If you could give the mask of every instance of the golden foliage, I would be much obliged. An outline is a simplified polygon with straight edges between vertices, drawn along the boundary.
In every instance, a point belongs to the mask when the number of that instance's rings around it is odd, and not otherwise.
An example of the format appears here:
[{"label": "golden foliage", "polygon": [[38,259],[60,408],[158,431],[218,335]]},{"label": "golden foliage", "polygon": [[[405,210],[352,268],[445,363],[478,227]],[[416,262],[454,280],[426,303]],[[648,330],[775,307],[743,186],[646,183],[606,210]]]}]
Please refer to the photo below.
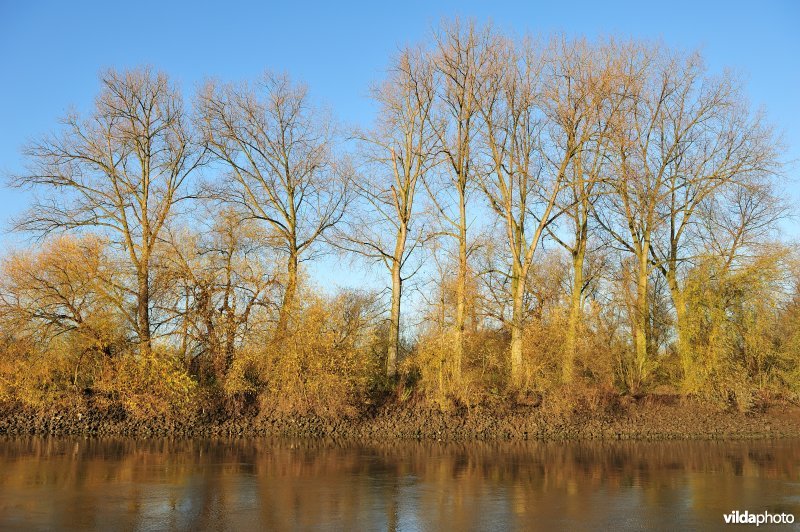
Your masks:
[{"label": "golden foliage", "polygon": [[731,402],[745,412],[754,404],[756,392],[777,385],[797,385],[792,382],[796,373],[797,352],[791,341],[797,334],[797,324],[791,325],[791,311],[782,311],[780,284],[782,280],[781,254],[765,254],[733,270],[713,258],[706,258],[688,275],[686,295],[689,318],[685,332],[691,348],[683,368],[683,385],[686,392],[699,394],[725,402]]},{"label": "golden foliage", "polygon": [[377,339],[369,319],[370,307],[367,295],[351,292],[346,292],[329,299],[317,296],[307,296],[302,309],[294,316],[291,327],[283,334],[265,340],[263,344],[251,341],[235,359],[225,384],[225,390],[228,395],[243,394],[259,394],[262,410],[286,413],[314,413],[322,415],[354,414],[379,370],[379,359],[374,350]]},{"label": "golden foliage", "polygon": [[162,416],[170,417],[185,412],[192,405],[198,386],[175,355],[166,351],[155,350],[148,357],[143,357],[136,352],[125,353],[110,366],[97,386],[97,390],[119,402],[130,416],[144,419]]},{"label": "golden foliage", "polygon": [[[765,243],[788,211],[777,193],[781,146],[731,76],[710,76],[700,58],[646,43],[553,39],[547,47],[506,37],[486,27],[477,43],[451,27],[447,39],[465,39],[474,50],[463,54],[424,46],[400,52],[391,75],[374,91],[382,110],[377,132],[358,134],[363,149],[340,152],[338,127],[308,99],[307,88],[270,74],[254,85],[208,84],[194,99],[193,121],[167,76],[144,69],[105,73],[96,108],[88,117],[67,116],[64,130],[34,142],[25,150],[29,170],[10,182],[43,193],[16,227],[45,237],[41,247],[5,256],[0,277],[0,398],[44,409],[64,405],[121,408],[137,418],[198,410],[201,396],[278,412],[354,414],[392,388],[401,400],[414,396],[446,408],[496,400],[554,397],[553,406],[596,408],[610,390],[634,396],[663,386],[748,411],[767,393],[800,395],[800,276],[786,246]],[[323,243],[389,268],[392,298],[346,290],[331,294],[307,284],[303,265],[323,251]],[[186,190],[205,163],[220,175],[197,195]],[[433,298],[423,287],[414,319],[406,318],[409,291],[434,283]],[[470,72],[456,93],[447,72]],[[158,110],[156,121],[139,119],[145,108]],[[472,191],[489,204],[476,211]],[[406,283],[416,273],[431,283]]]}]

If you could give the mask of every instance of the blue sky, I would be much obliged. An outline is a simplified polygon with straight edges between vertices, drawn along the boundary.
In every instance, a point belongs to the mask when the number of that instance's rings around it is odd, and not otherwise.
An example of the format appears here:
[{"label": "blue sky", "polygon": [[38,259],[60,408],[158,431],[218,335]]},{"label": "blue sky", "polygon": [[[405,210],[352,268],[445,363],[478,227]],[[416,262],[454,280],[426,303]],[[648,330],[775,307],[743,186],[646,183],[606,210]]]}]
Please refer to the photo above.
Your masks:
[{"label": "blue sky", "polygon": [[[56,119],[70,109],[88,110],[98,89],[97,72],[107,67],[121,68],[149,64],[170,74],[190,97],[203,79],[210,76],[228,80],[251,79],[267,68],[287,72],[309,84],[314,96],[334,110],[337,117],[347,123],[366,123],[374,112],[366,96],[370,83],[381,77],[390,55],[401,46],[422,40],[442,17],[473,17],[512,32],[545,34],[557,31],[575,35],[632,37],[661,40],[668,45],[685,50],[700,49],[713,72],[729,66],[743,75],[754,107],[764,107],[771,122],[782,132],[789,148],[786,158],[800,160],[800,1],[676,1],[666,2],[620,1],[562,2],[558,1],[344,2],[180,2],[139,0],[128,2],[32,2],[0,0],[0,175],[17,172],[24,166],[19,150],[26,141],[56,128]],[[0,190],[0,249],[19,238],[5,233],[8,218],[22,211],[27,201],[25,193],[4,188]],[[799,165],[794,165],[787,193],[800,200]]]}]

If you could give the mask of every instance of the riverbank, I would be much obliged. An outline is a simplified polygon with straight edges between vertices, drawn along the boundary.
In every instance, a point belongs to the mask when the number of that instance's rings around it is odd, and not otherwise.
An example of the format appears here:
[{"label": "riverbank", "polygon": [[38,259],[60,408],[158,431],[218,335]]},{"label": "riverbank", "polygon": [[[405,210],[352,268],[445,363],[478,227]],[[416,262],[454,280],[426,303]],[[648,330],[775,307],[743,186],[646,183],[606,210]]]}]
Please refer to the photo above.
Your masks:
[{"label": "riverbank", "polygon": [[101,412],[62,412],[43,414],[8,405],[0,409],[0,434],[77,435],[150,437],[155,436],[192,437],[251,437],[258,436],[281,437],[336,438],[369,441],[393,439],[446,440],[596,440],[738,439],[800,437],[800,407],[787,403],[772,404],[748,413],[711,407],[696,401],[682,400],[663,401],[645,398],[606,410],[572,410],[566,413],[557,413],[534,406],[521,406],[499,410],[480,407],[449,412],[418,406],[389,406],[369,415],[334,419],[311,415],[250,415],[222,417],[199,414],[174,418],[132,419]]}]

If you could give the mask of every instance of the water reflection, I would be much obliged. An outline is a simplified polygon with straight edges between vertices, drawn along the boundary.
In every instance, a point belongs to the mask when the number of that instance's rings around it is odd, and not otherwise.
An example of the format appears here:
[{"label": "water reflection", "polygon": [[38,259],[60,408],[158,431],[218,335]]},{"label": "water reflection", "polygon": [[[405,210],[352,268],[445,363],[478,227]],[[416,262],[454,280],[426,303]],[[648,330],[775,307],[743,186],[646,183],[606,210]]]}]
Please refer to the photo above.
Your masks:
[{"label": "water reflection", "polygon": [[0,440],[0,528],[48,529],[191,530],[295,529],[374,530],[488,529],[685,528],[723,527],[722,514],[734,510],[791,512],[800,518],[800,447],[797,441],[722,442],[454,443],[338,444],[334,442],[247,440],[120,440],[28,438]]}]

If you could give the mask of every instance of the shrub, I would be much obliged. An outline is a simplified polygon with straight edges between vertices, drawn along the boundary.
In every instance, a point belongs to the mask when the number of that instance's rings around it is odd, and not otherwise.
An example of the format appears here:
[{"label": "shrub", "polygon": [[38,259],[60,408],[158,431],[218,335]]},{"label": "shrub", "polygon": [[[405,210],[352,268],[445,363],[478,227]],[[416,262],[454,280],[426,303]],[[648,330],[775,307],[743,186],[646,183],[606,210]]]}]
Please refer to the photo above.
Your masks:
[{"label": "shrub", "polygon": [[379,372],[379,358],[374,348],[376,341],[367,306],[351,293],[345,293],[333,298],[307,298],[304,308],[297,312],[288,331],[257,346],[252,342],[237,355],[225,383],[225,390],[228,395],[259,395],[262,410],[301,414],[312,413],[329,416],[356,413],[371,384]]},{"label": "shrub", "polygon": [[143,357],[134,351],[124,353],[109,366],[109,370],[98,384],[98,389],[114,402],[122,405],[129,417],[145,419],[160,417],[170,417],[189,412],[197,390],[197,384],[187,373],[179,359],[167,350],[155,349],[151,355]]}]

